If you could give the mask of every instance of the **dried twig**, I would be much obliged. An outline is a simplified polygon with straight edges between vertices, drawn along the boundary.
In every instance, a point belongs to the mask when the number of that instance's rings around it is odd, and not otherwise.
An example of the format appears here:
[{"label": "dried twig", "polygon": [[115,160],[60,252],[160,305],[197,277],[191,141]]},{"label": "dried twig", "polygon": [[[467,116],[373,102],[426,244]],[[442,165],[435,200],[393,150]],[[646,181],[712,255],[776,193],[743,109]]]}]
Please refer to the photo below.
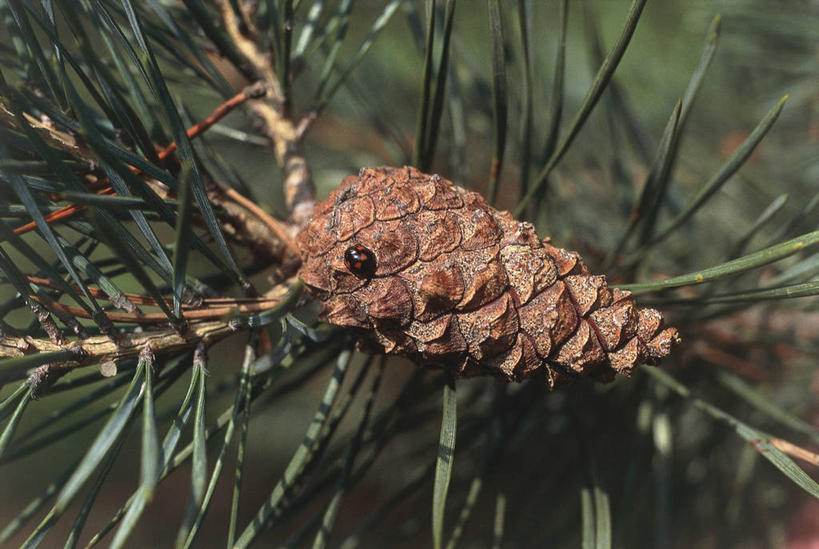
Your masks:
[{"label": "dried twig", "polygon": [[[63,351],[69,348],[75,351],[73,360],[47,364],[37,369],[33,382],[39,385],[38,390],[46,382],[53,383],[58,377],[78,367],[101,363],[117,364],[135,357],[148,344],[157,355],[171,355],[194,347],[201,341],[211,344],[228,336],[238,329],[232,321],[232,313],[260,312],[271,308],[297,296],[299,292],[295,277],[274,287],[265,294],[264,300],[238,300],[230,305],[183,312],[186,320],[192,320],[183,334],[172,328],[162,328],[139,332],[123,333],[115,340],[110,337],[102,335],[60,345],[47,340],[12,334],[3,334],[0,338],[0,359],[19,357],[35,353]],[[143,315],[122,314],[126,318],[116,318],[111,320],[127,322],[149,321],[154,324],[168,320],[163,313]],[[80,311],[70,310],[80,316]]]},{"label": "dried twig", "polygon": [[796,458],[812,464],[812,465],[819,466],[819,454],[813,452],[782,439],[776,438],[770,439],[771,444],[784,453]]},{"label": "dried twig", "polygon": [[301,142],[301,135],[285,109],[286,99],[281,88],[270,58],[262,47],[254,40],[254,36],[246,22],[242,25],[228,2],[221,2],[221,10],[226,30],[239,51],[253,69],[259,80],[263,81],[268,91],[268,96],[248,102],[251,109],[263,122],[263,130],[272,141],[277,160],[282,169],[284,178],[283,184],[286,203],[292,221],[299,227],[305,226],[311,217],[315,201],[315,191],[310,170],[305,159]]}]

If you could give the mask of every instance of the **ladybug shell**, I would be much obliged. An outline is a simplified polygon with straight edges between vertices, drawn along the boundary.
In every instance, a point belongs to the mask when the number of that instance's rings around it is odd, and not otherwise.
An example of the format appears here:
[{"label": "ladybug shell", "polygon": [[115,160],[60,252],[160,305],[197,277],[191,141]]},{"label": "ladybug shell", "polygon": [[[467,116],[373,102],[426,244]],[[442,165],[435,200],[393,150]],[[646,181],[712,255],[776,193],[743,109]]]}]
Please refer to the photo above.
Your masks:
[{"label": "ladybug shell", "polygon": [[424,365],[449,369],[456,376],[493,375],[513,382],[541,374],[550,387],[557,387],[582,375],[609,381],[616,372],[628,376],[639,362],[654,363],[668,354],[679,339],[676,329],[663,327],[660,313],[652,309],[637,309],[629,292],[609,288],[604,277],[590,274],[577,252],[565,251],[539,239],[530,223],[518,222],[508,213],[491,208],[480,195],[458,187],[436,175],[426,175],[411,167],[362,169],[358,176],[347,177],[328,199],[315,207],[313,219],[296,237],[303,257],[300,275],[309,291],[322,302],[321,320],[355,330],[366,349],[406,356]]}]

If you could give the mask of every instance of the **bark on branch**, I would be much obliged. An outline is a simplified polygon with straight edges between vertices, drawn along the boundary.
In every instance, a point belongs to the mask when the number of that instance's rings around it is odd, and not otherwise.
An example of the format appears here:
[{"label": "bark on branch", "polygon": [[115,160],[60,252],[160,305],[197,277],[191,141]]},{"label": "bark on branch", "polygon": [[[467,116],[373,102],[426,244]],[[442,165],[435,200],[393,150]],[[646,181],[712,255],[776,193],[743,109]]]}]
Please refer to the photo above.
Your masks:
[{"label": "bark on branch", "polygon": [[[238,331],[238,326],[227,317],[216,320],[206,320],[189,323],[186,331],[181,334],[172,328],[161,328],[139,332],[122,333],[116,340],[103,335],[72,341],[63,346],[55,344],[48,340],[22,335],[6,334],[0,335],[0,359],[19,357],[36,353],[62,351],[71,348],[76,359],[70,361],[49,363],[36,369],[29,377],[31,383],[39,390],[44,383],[52,383],[66,373],[76,368],[96,364],[117,365],[125,361],[138,357],[140,352],[148,345],[157,356],[172,355],[193,348],[202,341],[209,345]],[[292,278],[285,283],[275,286],[265,294],[264,298],[273,302],[268,309],[281,304],[288,298],[293,298],[298,291],[296,279]],[[11,381],[0,372],[0,384]]]},{"label": "bark on branch", "polygon": [[238,18],[232,9],[229,2],[222,2],[221,7],[223,20],[227,31],[240,53],[252,68],[259,80],[263,82],[268,91],[266,97],[249,101],[248,105],[255,115],[262,121],[265,133],[271,139],[277,160],[283,171],[285,200],[291,219],[297,227],[304,227],[311,217],[315,200],[315,191],[310,170],[305,158],[298,129],[286,111],[286,99],[280,85],[269,55],[260,46],[254,38],[247,21],[240,26]]}]

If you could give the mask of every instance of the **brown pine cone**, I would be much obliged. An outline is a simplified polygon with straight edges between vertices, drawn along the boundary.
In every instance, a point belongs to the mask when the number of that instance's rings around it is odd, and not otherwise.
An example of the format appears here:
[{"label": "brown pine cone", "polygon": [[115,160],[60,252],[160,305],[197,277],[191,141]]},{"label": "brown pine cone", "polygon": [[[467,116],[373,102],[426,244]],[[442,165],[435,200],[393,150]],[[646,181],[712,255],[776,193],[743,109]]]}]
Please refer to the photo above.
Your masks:
[{"label": "brown pine cone", "polygon": [[680,338],[675,328],[662,329],[662,316],[654,309],[637,309],[629,292],[608,288],[604,277],[590,274],[579,255],[556,247],[537,237],[531,224],[517,221],[508,213],[495,210],[477,193],[467,191],[436,175],[425,175],[412,167],[362,169],[358,176],[347,177],[328,199],[316,206],[312,220],[297,236],[303,262],[300,273],[310,292],[322,302],[321,319],[357,331],[363,347],[373,351],[407,356],[423,364],[447,369],[458,376],[492,375],[515,382],[542,372],[552,389],[582,375],[610,381],[616,372],[628,376],[638,363],[654,363],[667,355]]}]

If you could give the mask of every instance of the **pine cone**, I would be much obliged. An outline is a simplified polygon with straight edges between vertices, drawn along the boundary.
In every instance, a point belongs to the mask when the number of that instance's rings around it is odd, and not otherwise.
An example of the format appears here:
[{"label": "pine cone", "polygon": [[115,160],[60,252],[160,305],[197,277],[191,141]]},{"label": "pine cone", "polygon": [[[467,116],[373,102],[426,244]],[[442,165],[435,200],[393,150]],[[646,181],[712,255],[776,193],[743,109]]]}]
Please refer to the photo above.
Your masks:
[{"label": "pine cone", "polygon": [[321,319],[357,331],[366,350],[409,357],[424,365],[446,368],[457,376],[493,375],[511,382],[544,373],[552,389],[582,375],[608,381],[617,373],[629,376],[638,363],[654,363],[667,355],[680,338],[674,328],[662,329],[662,316],[655,309],[637,309],[629,292],[608,288],[604,276],[590,274],[579,255],[556,247],[537,237],[532,226],[489,206],[479,194],[467,191],[438,176],[422,174],[413,167],[362,169],[358,176],[348,176],[327,200],[317,205],[310,223],[297,236],[303,262],[300,273],[310,292],[322,302]]}]

